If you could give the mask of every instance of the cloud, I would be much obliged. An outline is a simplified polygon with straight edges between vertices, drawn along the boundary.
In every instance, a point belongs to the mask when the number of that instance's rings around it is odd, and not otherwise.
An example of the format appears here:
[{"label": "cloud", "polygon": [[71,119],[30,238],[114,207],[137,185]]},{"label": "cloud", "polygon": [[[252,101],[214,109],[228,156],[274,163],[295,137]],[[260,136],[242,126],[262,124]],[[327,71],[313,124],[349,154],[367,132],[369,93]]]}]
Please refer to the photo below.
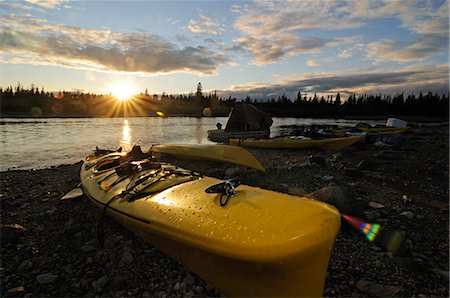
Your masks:
[{"label": "cloud", "polygon": [[368,44],[366,49],[367,57],[377,62],[386,61],[393,61],[401,63],[415,61],[420,61],[432,56],[449,52],[448,43],[440,37],[433,35],[427,35],[413,42],[408,43],[391,40],[381,40]]},{"label": "cloud", "polygon": [[304,31],[312,29],[342,29],[362,26],[362,21],[350,19],[347,15],[339,13],[339,7],[346,3],[339,1],[328,1],[324,2],[314,1],[285,1],[281,2],[269,1],[255,2],[252,8],[246,5],[241,7],[234,5],[233,10],[238,16],[233,26],[243,36],[234,40],[235,44],[227,48],[231,50],[243,49],[254,57],[252,64],[259,65],[274,63],[281,59],[300,54],[319,53],[323,47],[334,47],[340,44],[347,44],[352,41],[353,37],[326,38],[315,36],[308,36],[303,34]]},{"label": "cloud", "polygon": [[401,27],[405,28],[416,35],[415,41],[407,42],[401,42],[385,39],[378,40],[367,45],[367,58],[374,60],[375,62],[386,61],[402,62],[420,61],[432,56],[441,54],[449,51],[448,43],[449,39],[449,1],[447,0],[440,3],[431,1],[422,1],[414,0],[408,1],[388,0],[384,2],[380,2],[367,0],[358,0],[352,3],[353,8],[351,12],[351,17],[366,17],[367,19],[386,18],[396,18],[401,22]]},{"label": "cloud", "polygon": [[298,91],[312,93],[335,93],[339,92],[343,93],[370,94],[380,93],[387,94],[393,94],[404,91],[406,93],[415,93],[433,91],[441,94],[449,92],[449,64],[442,65],[417,65],[405,67],[401,69],[387,69],[383,68],[363,69],[354,69],[346,71],[322,73],[307,75],[299,75],[297,79],[282,80],[274,84],[252,83],[237,86],[233,86],[226,90],[221,90],[218,94],[226,97],[230,95],[239,98],[245,98],[248,94],[254,99],[261,99],[266,100],[272,97],[280,96],[284,93],[294,99]]},{"label": "cloud", "polygon": [[25,0],[25,2],[48,9],[55,9],[63,5],[64,4],[70,2],[67,0]]},{"label": "cloud", "polygon": [[224,33],[225,29],[218,22],[214,21],[212,17],[201,14],[200,15],[200,21],[196,21],[191,19],[188,24],[188,28],[191,32],[198,33],[205,33],[213,35],[220,35]]},{"label": "cloud", "polygon": [[343,59],[347,59],[353,56],[353,55],[356,51],[360,51],[363,50],[364,46],[362,43],[358,43],[348,48],[341,51],[337,56]]},{"label": "cloud", "polygon": [[[65,67],[103,71],[113,71],[136,72],[151,74],[158,73],[188,72],[203,75],[211,75],[217,72],[219,65],[230,62],[230,58],[224,54],[212,52],[202,46],[186,46],[181,48],[161,37],[147,32],[131,33],[122,33],[105,30],[97,30],[51,24],[44,20],[11,15],[3,18],[0,28],[0,54],[16,54],[16,58],[29,59],[28,63],[55,65]],[[12,63],[15,61],[11,60],[5,62]]]},{"label": "cloud", "polygon": [[333,58],[324,58],[320,59],[311,59],[306,62],[307,66],[312,67],[317,67],[324,64],[331,63],[333,60]]},{"label": "cloud", "polygon": [[[399,51],[405,54],[408,60],[417,57],[424,59],[448,49],[448,28],[449,20],[448,16],[449,0],[442,2],[413,0],[409,1],[387,0],[383,1],[365,0],[344,1],[338,0],[317,1],[306,0],[304,1],[255,1],[250,4],[238,5],[233,5],[232,10],[237,16],[234,27],[242,35],[234,40],[235,44],[227,48],[231,50],[244,50],[254,58],[252,64],[261,65],[273,63],[291,56],[316,54],[325,48],[337,48],[343,46],[347,48],[339,51],[338,57],[346,59],[352,56],[355,51],[360,50],[362,42],[371,43],[366,58],[377,62],[387,60],[401,62],[400,56],[395,53]],[[364,27],[369,20],[378,20],[382,21],[387,19],[397,19],[400,23],[399,27],[410,31],[412,35],[416,40],[410,43],[390,45],[383,40],[375,41],[364,41],[361,36],[342,36],[328,40],[313,34],[313,30],[343,32],[344,29]],[[436,45],[440,38],[443,50],[432,50],[432,46]],[[281,44],[279,40],[286,41]]]}]

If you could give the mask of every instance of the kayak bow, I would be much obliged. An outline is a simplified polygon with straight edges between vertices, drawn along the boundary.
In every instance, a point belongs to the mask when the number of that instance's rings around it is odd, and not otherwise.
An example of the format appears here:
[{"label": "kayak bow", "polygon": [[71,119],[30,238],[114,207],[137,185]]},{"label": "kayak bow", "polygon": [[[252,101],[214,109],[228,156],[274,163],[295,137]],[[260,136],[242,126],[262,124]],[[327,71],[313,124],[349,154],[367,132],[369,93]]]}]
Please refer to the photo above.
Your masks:
[{"label": "kayak bow", "polygon": [[261,163],[249,152],[246,149],[234,146],[214,144],[210,145],[206,144],[161,144],[159,145],[153,145],[150,150],[152,152],[166,154],[178,157],[201,160],[210,160],[231,163],[246,167],[255,169],[262,172],[266,172]]}]

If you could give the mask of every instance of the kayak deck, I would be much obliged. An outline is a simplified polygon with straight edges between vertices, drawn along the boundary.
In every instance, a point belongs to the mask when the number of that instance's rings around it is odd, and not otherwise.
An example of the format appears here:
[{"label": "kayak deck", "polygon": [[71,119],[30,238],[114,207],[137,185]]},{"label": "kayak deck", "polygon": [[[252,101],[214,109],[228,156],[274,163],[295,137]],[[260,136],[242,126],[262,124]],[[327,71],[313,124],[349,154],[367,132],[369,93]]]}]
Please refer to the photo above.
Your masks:
[{"label": "kayak deck", "polygon": [[[106,191],[99,186],[108,174],[110,179],[117,180],[120,176],[113,171],[95,174],[95,167],[88,167],[90,162],[85,162],[80,175],[83,188],[96,205],[102,208],[108,203],[107,213],[124,224],[144,239],[185,264],[202,277],[212,283],[225,294],[244,296],[252,295],[265,296],[317,296],[322,294],[326,271],[332,247],[340,226],[340,214],[334,207],[317,201],[243,185],[236,189],[237,196],[231,197],[225,206],[220,205],[220,194],[206,194],[205,189],[222,181],[214,178],[191,175],[187,172],[183,175],[167,175],[163,181],[178,179],[174,185],[132,201],[122,198],[117,198],[136,177],[131,175],[111,187]],[[266,278],[262,279],[254,277],[257,272]],[[138,172],[140,176],[144,175],[149,169]]]}]

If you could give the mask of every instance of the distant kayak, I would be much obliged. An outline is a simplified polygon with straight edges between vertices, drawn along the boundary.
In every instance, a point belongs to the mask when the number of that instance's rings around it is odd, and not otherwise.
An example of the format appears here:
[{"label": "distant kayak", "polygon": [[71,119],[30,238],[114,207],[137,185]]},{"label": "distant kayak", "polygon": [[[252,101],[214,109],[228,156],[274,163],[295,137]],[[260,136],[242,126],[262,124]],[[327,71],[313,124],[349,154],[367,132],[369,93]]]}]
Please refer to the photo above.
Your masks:
[{"label": "distant kayak", "polygon": [[340,129],[332,130],[330,134],[336,137],[342,137],[347,135],[350,133],[363,132],[369,134],[384,134],[388,135],[393,134],[400,134],[406,132],[408,129],[408,127],[403,128],[385,127],[362,127],[358,128]]},{"label": "distant kayak", "polygon": [[229,143],[229,139],[234,138],[264,138],[269,137],[270,133],[269,129],[265,130],[243,131],[228,131],[221,129],[219,130],[208,130],[207,132],[208,136],[208,140],[219,143]]},{"label": "distant kayak", "polygon": [[226,296],[290,296],[303,297],[322,296],[329,259],[340,225],[340,214],[334,207],[318,201],[239,184],[237,179],[226,181],[200,175],[192,171],[147,159],[133,160],[124,153],[109,153],[85,160],[80,173],[82,188],[91,201],[105,213],[124,225],[137,235],[185,265],[202,278],[212,284]]},{"label": "distant kayak", "polygon": [[279,137],[267,139],[230,139],[230,145],[250,147],[259,148],[282,149],[310,149],[333,150],[339,150],[350,146],[359,141],[363,140],[364,136],[356,136],[337,138],[314,139],[305,137],[285,136],[287,137]]}]

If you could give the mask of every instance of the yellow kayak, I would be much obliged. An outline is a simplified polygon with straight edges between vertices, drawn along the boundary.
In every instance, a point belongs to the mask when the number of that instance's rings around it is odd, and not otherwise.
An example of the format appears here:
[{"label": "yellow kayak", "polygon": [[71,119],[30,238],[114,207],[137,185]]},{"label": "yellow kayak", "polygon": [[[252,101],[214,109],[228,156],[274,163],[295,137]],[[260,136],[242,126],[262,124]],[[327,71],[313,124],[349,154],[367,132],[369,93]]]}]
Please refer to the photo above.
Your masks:
[{"label": "yellow kayak", "polygon": [[118,165],[117,160],[125,160],[124,155],[119,153],[111,153],[84,161],[80,175],[84,193],[104,212],[159,249],[184,264],[227,296],[322,296],[330,254],[340,226],[340,214],[334,207],[318,201],[244,185],[238,186],[235,180],[226,182],[210,177],[203,177],[193,172],[162,163],[155,163],[148,160],[128,161]]},{"label": "yellow kayak", "polygon": [[[356,129],[369,134],[388,134],[386,135],[395,134],[400,134],[406,132],[408,129],[408,127],[403,128],[385,127],[372,127],[370,128],[358,128]],[[339,129],[337,130],[333,130],[331,133],[333,136],[340,137],[346,136],[352,129]]]},{"label": "yellow kayak", "polygon": [[227,145],[212,144],[212,145],[204,144],[206,145],[186,144],[162,144],[158,145],[153,145],[150,152],[167,154],[179,157],[194,159],[211,160],[231,163],[258,170],[258,171],[265,172],[265,170],[261,163],[249,152],[243,148]]},{"label": "yellow kayak", "polygon": [[280,137],[268,139],[230,139],[230,145],[250,147],[260,148],[283,149],[312,149],[333,150],[337,150],[345,148],[350,146],[358,141],[363,140],[363,136],[354,136],[350,137],[335,138],[319,139],[314,139],[303,137]]}]

